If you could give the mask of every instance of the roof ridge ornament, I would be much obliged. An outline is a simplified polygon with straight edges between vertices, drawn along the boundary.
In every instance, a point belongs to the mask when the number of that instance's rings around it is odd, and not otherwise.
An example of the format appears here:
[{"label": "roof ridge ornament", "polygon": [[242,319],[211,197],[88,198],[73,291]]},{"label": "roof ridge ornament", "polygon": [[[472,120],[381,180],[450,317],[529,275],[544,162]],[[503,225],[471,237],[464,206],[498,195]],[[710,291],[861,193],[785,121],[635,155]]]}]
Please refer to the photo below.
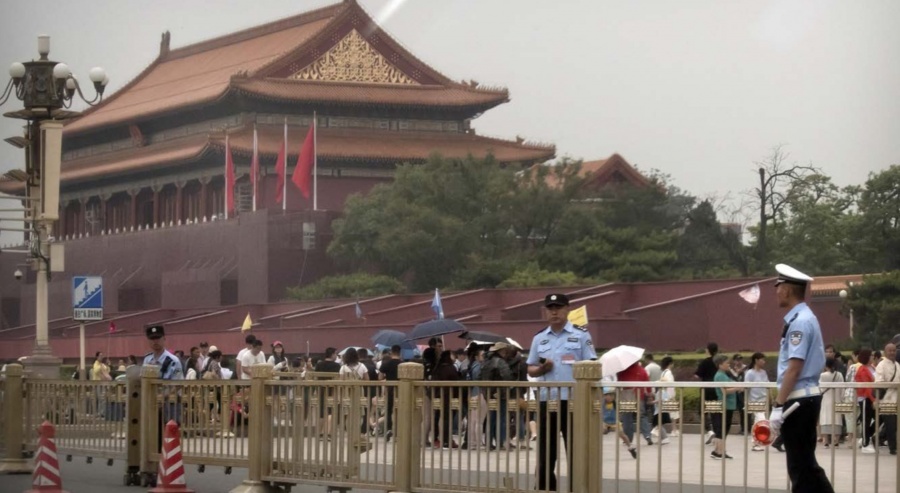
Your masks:
[{"label": "roof ridge ornament", "polygon": [[159,56],[162,57],[166,56],[170,51],[170,47],[171,35],[170,31],[166,30],[161,34],[160,49]]}]

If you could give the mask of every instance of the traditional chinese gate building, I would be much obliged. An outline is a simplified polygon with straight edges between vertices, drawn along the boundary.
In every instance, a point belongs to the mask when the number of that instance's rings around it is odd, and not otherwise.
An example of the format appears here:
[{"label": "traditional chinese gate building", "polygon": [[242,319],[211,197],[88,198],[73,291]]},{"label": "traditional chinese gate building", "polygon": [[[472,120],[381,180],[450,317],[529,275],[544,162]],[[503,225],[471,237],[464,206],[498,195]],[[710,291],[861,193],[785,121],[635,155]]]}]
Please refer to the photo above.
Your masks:
[{"label": "traditional chinese gate building", "polygon": [[[529,166],[553,158],[554,146],[477,136],[471,120],[510,99],[508,89],[451,80],[413,55],[379,27],[357,3],[351,0],[189,46],[171,49],[169,32],[162,35],[158,57],[127,85],[65,127],[60,216],[54,236],[66,244],[67,273],[55,276],[51,285],[51,316],[65,316],[69,311],[68,279],[75,274],[103,275],[107,283],[107,311],[134,310],[163,306],[204,306],[280,299],[285,287],[325,275],[332,269],[324,252],[330,237],[330,225],[350,194],[367,192],[377,184],[390,180],[398,163],[422,163],[434,152],[450,158],[493,155],[502,165]],[[275,162],[288,124],[288,164],[291,171],[315,113],[317,120],[318,208],[289,185],[286,214],[276,202]],[[32,319],[34,289],[27,277],[24,285],[2,282],[4,327]],[[226,134],[237,168],[236,198],[237,216],[225,220],[224,169]],[[253,214],[249,171],[256,126],[262,176],[257,211]],[[0,192],[21,193],[20,183],[0,182]]]}]

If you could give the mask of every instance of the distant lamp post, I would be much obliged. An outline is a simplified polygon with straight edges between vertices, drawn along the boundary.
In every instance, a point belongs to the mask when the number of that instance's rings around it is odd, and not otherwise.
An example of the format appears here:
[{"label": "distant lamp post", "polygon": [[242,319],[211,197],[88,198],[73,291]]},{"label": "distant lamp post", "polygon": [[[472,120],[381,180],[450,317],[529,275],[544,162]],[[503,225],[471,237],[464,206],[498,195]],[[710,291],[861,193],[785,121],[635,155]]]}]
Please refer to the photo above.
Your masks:
[{"label": "distant lamp post", "polygon": [[53,358],[49,343],[48,324],[48,293],[47,288],[50,272],[63,270],[63,252],[60,244],[51,245],[49,237],[54,223],[58,219],[60,170],[62,147],[62,121],[79,116],[78,112],[68,110],[77,96],[89,105],[99,104],[109,80],[104,70],[97,66],[88,73],[96,94],[92,99],[86,98],[78,81],[66,64],[49,60],[50,37],[42,34],[38,39],[39,60],[11,63],[9,71],[10,79],[0,96],[0,105],[5,104],[13,95],[23,103],[24,109],[5,113],[6,117],[27,120],[27,125],[24,138],[6,139],[12,144],[26,149],[26,169],[24,173],[15,170],[7,174],[16,173],[25,183],[25,228],[0,228],[25,233],[28,244],[28,265],[37,272],[36,283],[36,338],[33,353],[25,362],[32,375],[57,378],[60,360]]},{"label": "distant lamp post", "polygon": [[[854,334],[853,335],[854,329],[854,322],[853,311],[852,306],[849,310],[849,334],[851,339],[853,338]],[[840,298],[846,302],[848,296],[848,292],[846,289],[842,289],[839,293]],[[850,286],[852,287],[852,282]]]}]

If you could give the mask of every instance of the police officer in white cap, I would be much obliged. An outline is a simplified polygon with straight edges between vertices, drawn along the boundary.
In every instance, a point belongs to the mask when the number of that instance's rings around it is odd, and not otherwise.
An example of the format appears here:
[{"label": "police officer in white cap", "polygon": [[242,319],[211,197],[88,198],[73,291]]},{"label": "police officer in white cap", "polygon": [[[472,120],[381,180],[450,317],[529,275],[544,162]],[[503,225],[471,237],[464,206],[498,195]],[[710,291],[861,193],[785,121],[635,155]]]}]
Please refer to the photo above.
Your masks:
[{"label": "police officer in white cap", "polygon": [[[778,393],[769,420],[772,428],[776,433],[780,430],[787,457],[787,466],[793,493],[834,493],[824,471],[816,461],[815,450],[817,440],[816,429],[821,405],[822,393],[818,386],[819,377],[825,364],[824,344],[818,320],[805,302],[807,285],[813,278],[785,264],[779,264],[775,266],[779,275],[776,284],[776,296],[780,307],[788,309],[782,333],[777,372]],[[800,406],[785,418],[782,413],[796,403]]]},{"label": "police officer in white cap", "polygon": [[[549,326],[538,332],[533,339],[527,361],[529,376],[548,382],[574,382],[574,362],[597,359],[590,334],[585,327],[574,326],[568,319],[569,299],[565,294],[548,294],[545,298],[544,305]],[[558,436],[561,432],[567,447],[571,447],[574,436],[570,436],[568,430],[568,388],[545,387],[540,389],[538,447],[537,482],[536,489],[544,491],[548,490],[557,491],[556,464],[558,453]],[[548,401],[559,401],[558,412],[549,412]],[[568,457],[569,477],[572,478],[572,458]],[[573,483],[570,478],[569,488],[571,491]],[[573,431],[576,436],[580,431]]]}]

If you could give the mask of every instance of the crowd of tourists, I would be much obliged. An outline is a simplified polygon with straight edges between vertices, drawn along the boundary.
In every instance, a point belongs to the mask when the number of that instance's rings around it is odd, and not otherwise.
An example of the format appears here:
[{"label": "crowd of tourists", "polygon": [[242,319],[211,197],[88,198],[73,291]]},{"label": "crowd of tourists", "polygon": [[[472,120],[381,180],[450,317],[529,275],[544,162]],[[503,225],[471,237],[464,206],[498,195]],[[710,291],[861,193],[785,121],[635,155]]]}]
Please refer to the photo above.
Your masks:
[{"label": "crowd of tourists", "polygon": [[[426,397],[424,447],[460,448],[480,447],[505,450],[530,447],[539,434],[534,412],[526,404],[535,399],[535,388],[521,387],[469,387],[464,396],[462,388],[445,387],[432,389]],[[267,356],[263,342],[252,334],[245,336],[245,347],[233,357],[226,357],[216,346],[203,342],[185,352],[178,350],[173,353],[182,364],[184,380],[251,379],[250,367],[262,363],[271,364],[276,372],[297,372],[301,378],[319,373],[336,373],[338,378],[377,381],[397,381],[402,351],[399,345],[379,351],[350,347],[340,353],[331,346],[320,356],[289,355],[281,341],[271,342]],[[604,433],[616,432],[629,453],[636,458],[635,431],[649,444],[667,445],[679,432],[680,412],[661,412],[661,402],[677,399],[675,390],[664,383],[676,381],[671,355],[658,361],[648,352],[641,363],[636,363],[609,380],[660,382],[660,388],[620,389],[618,399],[614,387],[604,387]],[[819,420],[819,443],[826,448],[855,444],[863,454],[875,454],[875,446],[887,447],[890,454],[896,454],[896,416],[882,415],[876,428],[875,406],[878,402],[897,403],[896,389],[838,389],[824,393]],[[427,349],[409,360],[423,364],[427,381],[497,381],[524,382],[541,380],[528,375],[526,357],[519,345],[501,342],[490,344],[473,343],[451,350],[444,350],[444,338],[429,339]],[[772,394],[765,388],[730,388],[703,389],[704,400],[724,402],[724,411],[705,415],[706,443],[714,448],[710,455],[714,459],[729,459],[724,438],[733,427],[739,436],[749,432],[755,421],[767,419],[759,404],[771,402]],[[888,342],[882,351],[863,347],[844,355],[830,344],[825,347],[826,358],[819,382],[900,382],[900,364],[896,360],[896,345]],[[721,355],[716,343],[707,344],[707,357],[700,362],[692,379],[710,382],[770,382],[764,353],[754,352],[746,363],[742,354]],[[126,369],[139,363],[132,355],[113,366],[104,352],[97,352],[86,376],[92,380],[124,380]],[[369,418],[367,432],[390,439],[393,435],[394,394],[386,391],[384,415]],[[641,402],[641,412],[616,412],[616,400]],[[858,407],[856,423],[848,423],[849,415],[834,406],[848,402]],[[450,409],[450,401],[462,397],[462,413]],[[487,411],[488,399],[498,399],[498,410]],[[442,397],[439,410],[432,408],[433,397]],[[751,451],[765,451],[764,445],[754,442]],[[754,412],[743,412],[749,403],[756,403]],[[777,440],[772,446],[783,452],[783,444]],[[478,402],[478,407],[470,408],[470,402]]]}]

